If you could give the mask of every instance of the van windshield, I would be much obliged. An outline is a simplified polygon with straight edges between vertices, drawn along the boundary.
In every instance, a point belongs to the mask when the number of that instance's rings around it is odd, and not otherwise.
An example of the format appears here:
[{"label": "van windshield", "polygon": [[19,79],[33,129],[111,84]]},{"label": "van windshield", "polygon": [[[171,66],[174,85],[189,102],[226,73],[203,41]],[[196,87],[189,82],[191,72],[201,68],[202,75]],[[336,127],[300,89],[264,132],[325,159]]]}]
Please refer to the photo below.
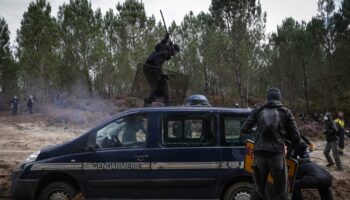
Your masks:
[{"label": "van windshield", "polygon": [[146,140],[147,128],[147,117],[144,115],[138,115],[136,116],[126,117],[118,120],[109,124],[97,131],[96,136],[96,146],[99,148],[109,148],[118,147],[135,146],[139,146],[144,144]]}]

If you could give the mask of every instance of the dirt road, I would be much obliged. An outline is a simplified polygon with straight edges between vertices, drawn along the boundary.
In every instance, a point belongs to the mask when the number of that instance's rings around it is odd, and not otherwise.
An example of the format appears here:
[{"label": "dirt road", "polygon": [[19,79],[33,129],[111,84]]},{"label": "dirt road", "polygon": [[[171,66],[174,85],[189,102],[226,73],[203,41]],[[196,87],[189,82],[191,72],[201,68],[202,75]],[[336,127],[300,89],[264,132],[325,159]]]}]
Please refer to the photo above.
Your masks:
[{"label": "dirt road", "polygon": [[[86,130],[87,130],[87,127],[72,125],[66,125],[62,124],[53,126],[42,120],[42,116],[26,117],[22,117],[14,118],[0,115],[0,199],[10,199],[9,189],[10,187],[10,174],[15,167],[33,152],[38,150],[45,146],[57,144],[61,143],[75,137]],[[334,195],[336,200],[345,200],[350,199],[350,168],[349,137],[346,140],[346,153],[341,158],[344,168],[344,170],[340,172],[335,170],[335,167],[328,168],[333,176],[333,187]],[[317,139],[312,139],[317,143],[317,149],[311,153],[312,160],[318,163],[322,166],[326,166],[326,161],[322,151],[326,142],[322,141],[315,141]],[[313,190],[305,190],[304,195],[306,200],[314,200],[319,199],[317,191]]]}]

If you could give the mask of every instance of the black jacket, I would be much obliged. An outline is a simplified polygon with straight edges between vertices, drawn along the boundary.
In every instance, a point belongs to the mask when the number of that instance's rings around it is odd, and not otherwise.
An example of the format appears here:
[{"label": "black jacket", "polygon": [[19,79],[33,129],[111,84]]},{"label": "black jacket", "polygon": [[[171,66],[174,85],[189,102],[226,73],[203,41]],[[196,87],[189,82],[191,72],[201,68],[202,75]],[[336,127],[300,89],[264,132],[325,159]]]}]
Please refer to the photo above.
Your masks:
[{"label": "black jacket", "polygon": [[150,65],[159,68],[161,68],[165,61],[170,59],[171,57],[171,42],[169,39],[169,35],[167,34],[163,40],[159,43],[156,45],[155,50],[147,59],[145,63],[147,67],[147,65]]},{"label": "black jacket", "polygon": [[34,106],[33,105],[33,100],[30,98],[28,98],[27,102],[27,106],[30,107]]},{"label": "black jacket", "polygon": [[[300,140],[300,135],[298,130],[293,116],[289,109],[285,108],[280,101],[269,101],[263,106],[252,111],[250,115],[243,125],[241,132],[244,133],[248,133],[257,123],[257,135],[255,141],[254,153],[264,155],[279,154],[284,152],[284,140],[288,140],[292,142],[292,144],[298,144]],[[273,113],[277,111],[279,119],[277,123],[277,127],[273,130],[267,129],[265,121],[266,121],[266,114],[264,114],[264,109],[269,110],[273,110]],[[274,132],[273,136],[268,136],[265,132]]]},{"label": "black jacket", "polygon": [[326,139],[328,142],[332,142],[337,141],[338,129],[335,123],[331,117],[329,117],[329,118],[325,123],[325,131]]},{"label": "black jacket", "polygon": [[315,163],[311,161],[308,159],[300,159],[297,171],[296,178],[296,183],[300,185],[298,186],[311,188],[311,187],[319,189],[325,188],[329,188],[332,184],[332,177],[330,173],[325,169],[324,169]]},{"label": "black jacket", "polygon": [[18,105],[19,103],[18,99],[13,99],[12,98],[11,103],[12,108],[18,108]]}]

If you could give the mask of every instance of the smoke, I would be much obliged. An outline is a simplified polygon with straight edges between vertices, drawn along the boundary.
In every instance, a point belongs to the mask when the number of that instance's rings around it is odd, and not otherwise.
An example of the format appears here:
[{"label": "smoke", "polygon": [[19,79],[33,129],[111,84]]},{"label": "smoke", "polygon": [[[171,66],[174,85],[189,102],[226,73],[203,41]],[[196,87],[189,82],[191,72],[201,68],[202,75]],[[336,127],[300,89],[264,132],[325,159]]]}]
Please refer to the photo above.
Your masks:
[{"label": "smoke", "polygon": [[52,96],[51,101],[47,103],[44,107],[43,111],[44,115],[48,117],[49,121],[54,124],[59,123],[87,124],[96,123],[103,119],[122,111],[135,107],[143,107],[143,100],[136,98],[124,96],[112,97],[105,97],[97,93],[90,93],[87,86],[83,81],[77,81],[75,85],[69,90],[55,92]]}]

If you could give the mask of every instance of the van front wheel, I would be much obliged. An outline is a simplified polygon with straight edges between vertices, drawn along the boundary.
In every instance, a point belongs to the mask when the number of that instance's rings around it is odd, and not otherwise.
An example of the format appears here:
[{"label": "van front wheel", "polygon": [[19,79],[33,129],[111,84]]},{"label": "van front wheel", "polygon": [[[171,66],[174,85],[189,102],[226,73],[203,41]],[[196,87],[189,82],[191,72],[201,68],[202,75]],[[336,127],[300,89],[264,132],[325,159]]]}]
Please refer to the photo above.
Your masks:
[{"label": "van front wheel", "polygon": [[253,187],[254,186],[250,183],[246,182],[242,182],[231,185],[226,191],[223,199],[224,200],[250,200],[251,196],[251,191]]},{"label": "van front wheel", "polygon": [[44,188],[40,194],[39,199],[40,200],[69,200],[73,198],[76,194],[77,192],[74,187],[67,183],[63,182],[53,182]]}]

